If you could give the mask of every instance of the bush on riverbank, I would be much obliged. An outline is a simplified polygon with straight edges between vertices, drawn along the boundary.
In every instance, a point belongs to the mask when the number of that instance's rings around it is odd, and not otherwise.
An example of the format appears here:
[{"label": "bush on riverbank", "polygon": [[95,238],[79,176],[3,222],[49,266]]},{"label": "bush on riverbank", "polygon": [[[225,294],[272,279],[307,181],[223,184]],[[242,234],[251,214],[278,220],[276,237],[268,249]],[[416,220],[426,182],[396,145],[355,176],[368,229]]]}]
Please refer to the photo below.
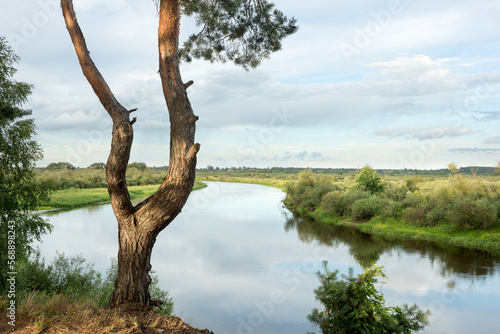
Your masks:
[{"label": "bush on riverbank", "polygon": [[359,186],[360,177],[356,177],[356,184],[347,179],[342,185],[333,181],[331,177],[314,174],[310,171],[302,172],[297,182],[289,184],[286,189],[287,196],[285,202],[289,207],[303,213],[310,213],[318,210],[337,217],[361,222],[377,217],[402,220],[409,224],[421,227],[435,226],[441,224],[451,224],[462,230],[488,230],[495,226],[499,228],[500,188],[497,181],[488,181],[476,176],[453,175],[447,178],[426,182],[412,178],[392,181],[386,180],[382,183],[374,182],[377,178],[372,169],[360,179],[367,181],[367,174],[370,178],[368,189]]},{"label": "bush on riverbank", "polygon": [[[128,333],[127,328],[134,328],[134,320],[131,321],[117,310],[104,310],[108,302],[114,287],[117,273],[117,261],[113,260],[105,278],[93,269],[93,265],[87,264],[81,256],[69,257],[59,254],[52,263],[46,265],[41,257],[39,252],[35,252],[32,257],[18,261],[16,265],[16,329],[30,326],[39,331],[43,331],[48,328],[56,328],[53,332],[58,332],[57,328],[64,324],[63,328],[70,327],[60,332],[93,333],[97,331],[88,328],[96,327],[100,329],[96,332],[107,332],[119,326],[125,327],[123,333]],[[161,321],[169,320],[173,313],[173,301],[168,296],[168,292],[160,289],[158,285],[158,277],[151,272],[152,281],[150,287],[151,298],[163,300],[162,310],[154,307],[143,322],[149,326],[156,326]],[[8,295],[0,295],[0,307],[5,311],[9,302]],[[103,331],[104,323],[109,323],[111,327]],[[157,321],[148,321],[153,319]]]},{"label": "bush on riverbank", "polygon": [[[101,308],[105,307],[113,290],[117,274],[117,261],[113,259],[104,279],[100,273],[95,271],[92,265],[87,263],[81,256],[67,257],[59,253],[52,263],[46,265],[41,257],[40,253],[36,252],[32,257],[19,261],[17,265],[17,272],[16,293],[21,305],[28,302],[36,296],[36,298],[49,299],[59,294],[69,301],[82,303],[92,307]],[[164,315],[173,315],[173,302],[168,296],[168,292],[160,289],[158,285],[158,277],[151,272],[152,281],[150,287],[151,298],[164,301],[162,309],[157,311]]]}]

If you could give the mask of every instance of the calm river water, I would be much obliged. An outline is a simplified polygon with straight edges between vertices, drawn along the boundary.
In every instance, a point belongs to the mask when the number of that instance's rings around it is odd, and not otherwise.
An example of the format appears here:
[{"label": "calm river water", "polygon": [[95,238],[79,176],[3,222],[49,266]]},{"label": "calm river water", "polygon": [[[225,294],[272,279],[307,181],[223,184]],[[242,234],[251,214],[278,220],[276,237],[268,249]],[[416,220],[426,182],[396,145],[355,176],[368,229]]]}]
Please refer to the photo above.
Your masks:
[{"label": "calm river water", "polygon": [[[456,248],[442,248],[426,243],[402,243],[383,241],[357,232],[349,228],[330,228],[295,217],[280,203],[285,194],[277,189],[258,185],[208,182],[208,187],[192,193],[181,215],[159,235],[152,255],[152,265],[160,280],[160,286],[169,292],[174,301],[175,313],[193,326],[212,330],[217,334],[295,334],[320,333],[306,319],[312,308],[319,306],[312,291],[320,284],[315,274],[320,269],[323,260],[328,260],[330,268],[346,274],[350,266],[358,273],[362,271],[362,266],[375,261],[377,265],[384,266],[388,281],[381,287],[387,303],[394,305],[417,303],[421,308],[432,310],[431,326],[421,333],[477,334],[500,333],[500,258]],[[109,204],[46,215],[54,226],[54,231],[39,246],[46,260],[51,261],[57,251],[64,252],[67,256],[81,254],[103,274],[117,253],[117,224]]]}]

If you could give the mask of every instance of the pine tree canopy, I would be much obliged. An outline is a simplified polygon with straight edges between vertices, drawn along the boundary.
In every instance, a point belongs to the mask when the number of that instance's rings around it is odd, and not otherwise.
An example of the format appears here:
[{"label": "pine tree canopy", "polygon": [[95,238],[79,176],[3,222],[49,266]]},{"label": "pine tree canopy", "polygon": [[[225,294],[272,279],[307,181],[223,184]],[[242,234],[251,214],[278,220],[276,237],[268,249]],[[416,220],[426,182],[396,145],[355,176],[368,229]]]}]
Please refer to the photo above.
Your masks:
[{"label": "pine tree canopy", "polygon": [[196,34],[192,34],[184,44],[180,52],[180,59],[189,62],[193,59],[204,59],[212,62],[217,61],[225,62],[230,61],[246,69],[258,66],[262,60],[270,57],[271,53],[281,49],[281,40],[287,36],[295,33],[298,29],[295,18],[289,19],[271,3],[265,0],[186,0],[182,2],[184,15],[194,16],[197,24],[202,30]]}]

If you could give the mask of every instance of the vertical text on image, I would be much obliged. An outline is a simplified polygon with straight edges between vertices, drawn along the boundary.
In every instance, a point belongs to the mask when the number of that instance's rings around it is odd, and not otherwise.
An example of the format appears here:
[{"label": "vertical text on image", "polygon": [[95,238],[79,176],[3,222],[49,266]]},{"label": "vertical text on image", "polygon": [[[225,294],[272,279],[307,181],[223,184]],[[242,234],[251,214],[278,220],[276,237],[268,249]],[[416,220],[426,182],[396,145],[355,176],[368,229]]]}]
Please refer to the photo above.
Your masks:
[{"label": "vertical text on image", "polygon": [[16,314],[16,274],[15,270],[16,258],[16,247],[15,243],[16,239],[16,225],[14,221],[8,221],[8,239],[7,248],[8,260],[7,264],[8,268],[8,276],[7,280],[8,284],[8,288],[7,297],[9,301],[7,308],[7,317],[11,320],[7,323],[12,326],[15,326]]}]

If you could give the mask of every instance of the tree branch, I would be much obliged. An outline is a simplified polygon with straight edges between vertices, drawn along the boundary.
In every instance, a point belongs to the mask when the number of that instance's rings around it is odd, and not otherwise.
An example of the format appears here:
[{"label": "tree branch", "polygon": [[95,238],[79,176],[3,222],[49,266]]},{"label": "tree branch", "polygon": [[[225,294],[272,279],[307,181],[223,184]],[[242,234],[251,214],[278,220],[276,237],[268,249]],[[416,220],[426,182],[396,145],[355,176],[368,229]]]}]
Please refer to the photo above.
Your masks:
[{"label": "tree branch", "polygon": [[91,58],[90,53],[87,48],[83,34],[77,21],[73,6],[72,0],[61,0],[61,6],[66,25],[72,41],[83,73],[89,83],[105,109],[111,117],[113,121],[113,134],[110,154],[107,162],[106,173],[106,178],[112,205],[116,215],[126,217],[133,213],[132,207],[126,183],[126,171],[133,139],[133,131],[129,117],[130,112],[135,110],[128,111],[117,101],[112,92]]},{"label": "tree branch", "polygon": [[196,161],[196,155],[199,150],[199,144],[194,144],[195,130],[195,123],[198,118],[194,114],[185,89],[190,86],[190,82],[184,84],[180,74],[178,54],[181,10],[181,0],[161,0],[159,6],[159,22],[158,35],[160,74],[163,91],[168,109],[170,122],[170,155],[169,168],[166,176],[160,187],[156,193],[135,207],[136,217],[141,221],[149,221],[150,223],[144,226],[145,232],[156,234],[168,225],[180,212],[188,197],[194,184]]},{"label": "tree branch", "polygon": [[83,34],[77,21],[73,6],[72,0],[61,0],[61,5],[66,25],[75,49],[83,73],[103,106],[113,119],[115,120],[128,118],[128,111],[117,101],[109,87],[94,63],[87,48]]}]

